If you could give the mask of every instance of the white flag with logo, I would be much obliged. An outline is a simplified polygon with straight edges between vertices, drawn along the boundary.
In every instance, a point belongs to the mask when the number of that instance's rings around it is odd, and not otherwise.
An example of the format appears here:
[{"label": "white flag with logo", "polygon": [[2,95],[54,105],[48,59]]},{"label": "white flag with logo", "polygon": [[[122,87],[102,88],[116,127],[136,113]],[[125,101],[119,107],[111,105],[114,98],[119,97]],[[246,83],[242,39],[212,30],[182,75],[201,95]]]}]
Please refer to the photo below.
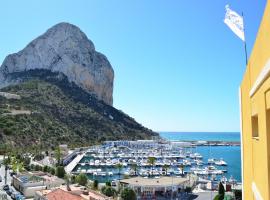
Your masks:
[{"label": "white flag with logo", "polygon": [[245,41],[244,28],[244,26],[243,17],[241,16],[237,13],[229,8],[229,5],[226,5],[226,12],[225,16],[224,23],[228,25],[228,26],[241,40]]}]

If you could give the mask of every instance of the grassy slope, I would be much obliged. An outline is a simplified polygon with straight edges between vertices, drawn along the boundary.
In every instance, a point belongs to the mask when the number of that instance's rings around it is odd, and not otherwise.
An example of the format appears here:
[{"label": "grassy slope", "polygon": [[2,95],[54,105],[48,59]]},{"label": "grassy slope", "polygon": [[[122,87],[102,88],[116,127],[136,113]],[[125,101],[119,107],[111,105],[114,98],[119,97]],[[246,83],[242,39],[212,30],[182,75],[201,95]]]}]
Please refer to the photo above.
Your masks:
[{"label": "grassy slope", "polygon": [[[97,100],[73,84],[69,83],[65,80],[59,81],[55,79],[48,80],[28,80],[20,84],[4,88],[2,91],[17,94],[21,96],[21,100],[8,100],[0,96],[0,143],[9,143],[15,146],[34,146],[41,143],[42,147],[54,146],[57,144],[66,143],[75,146],[91,145],[91,144],[105,140],[130,139],[144,139],[157,134],[143,127],[128,116],[120,111]],[[31,110],[32,115],[2,115],[7,112],[11,109]],[[113,120],[109,117],[113,115]]]}]

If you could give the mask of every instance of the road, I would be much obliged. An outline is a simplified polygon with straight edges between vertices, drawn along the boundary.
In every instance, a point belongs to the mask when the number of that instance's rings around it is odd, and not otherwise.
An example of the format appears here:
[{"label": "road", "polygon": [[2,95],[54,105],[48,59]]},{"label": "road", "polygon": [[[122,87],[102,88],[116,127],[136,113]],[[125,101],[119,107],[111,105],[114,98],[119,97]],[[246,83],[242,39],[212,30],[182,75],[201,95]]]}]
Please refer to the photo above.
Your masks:
[{"label": "road", "polygon": [[[2,194],[6,192],[2,190],[2,189],[5,184],[5,177],[4,179],[5,175],[5,166],[1,164],[0,173],[1,178],[2,176],[2,182],[0,182],[0,194]],[[7,173],[7,183],[10,187],[10,185],[12,178],[9,174],[9,170]],[[11,197],[7,195],[7,199],[10,200],[11,200]],[[2,163],[2,157],[0,157],[0,163]],[[2,200],[1,196],[0,195],[0,200]]]}]

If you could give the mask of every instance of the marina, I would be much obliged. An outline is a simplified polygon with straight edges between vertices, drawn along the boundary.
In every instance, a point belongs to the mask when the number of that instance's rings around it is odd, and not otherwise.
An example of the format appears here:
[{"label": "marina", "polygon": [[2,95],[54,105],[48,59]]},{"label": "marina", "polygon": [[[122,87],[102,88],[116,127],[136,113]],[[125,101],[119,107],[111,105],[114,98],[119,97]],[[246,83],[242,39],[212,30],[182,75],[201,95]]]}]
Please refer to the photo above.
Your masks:
[{"label": "marina", "polygon": [[76,164],[70,163],[67,167],[73,166],[71,172],[74,174],[85,173],[90,180],[97,180],[101,182],[120,180],[131,177],[140,177],[147,178],[151,177],[157,179],[163,176],[183,177],[190,174],[195,175],[199,178],[215,181],[224,180],[228,180],[236,182],[241,180],[241,177],[237,176],[237,174],[232,173],[234,166],[230,166],[231,163],[227,163],[226,159],[222,157],[216,157],[215,153],[217,148],[229,149],[234,148],[241,148],[236,145],[230,146],[223,142],[224,145],[203,145],[200,141],[198,146],[193,144],[195,143],[186,142],[159,140],[139,140],[137,141],[108,141],[99,146],[90,147],[79,155],[81,159],[76,161]]}]

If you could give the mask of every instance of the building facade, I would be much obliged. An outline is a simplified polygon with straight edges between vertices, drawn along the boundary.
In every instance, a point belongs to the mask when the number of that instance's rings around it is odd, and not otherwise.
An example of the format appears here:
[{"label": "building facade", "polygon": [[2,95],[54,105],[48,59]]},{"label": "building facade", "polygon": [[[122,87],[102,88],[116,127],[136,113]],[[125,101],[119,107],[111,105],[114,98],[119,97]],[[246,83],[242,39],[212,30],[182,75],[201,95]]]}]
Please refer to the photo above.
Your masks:
[{"label": "building facade", "polygon": [[33,172],[29,173],[26,173],[18,175],[12,177],[12,185],[27,198],[31,198],[34,196],[36,191],[42,190],[47,188],[51,188],[58,187],[64,183],[64,180],[60,179],[55,176],[47,175],[46,173],[40,172]]},{"label": "building facade", "polygon": [[249,200],[256,199],[270,200],[270,2],[267,1],[264,13],[254,46],[253,48],[239,92],[241,108],[242,156],[242,167],[243,189],[243,199]]}]

